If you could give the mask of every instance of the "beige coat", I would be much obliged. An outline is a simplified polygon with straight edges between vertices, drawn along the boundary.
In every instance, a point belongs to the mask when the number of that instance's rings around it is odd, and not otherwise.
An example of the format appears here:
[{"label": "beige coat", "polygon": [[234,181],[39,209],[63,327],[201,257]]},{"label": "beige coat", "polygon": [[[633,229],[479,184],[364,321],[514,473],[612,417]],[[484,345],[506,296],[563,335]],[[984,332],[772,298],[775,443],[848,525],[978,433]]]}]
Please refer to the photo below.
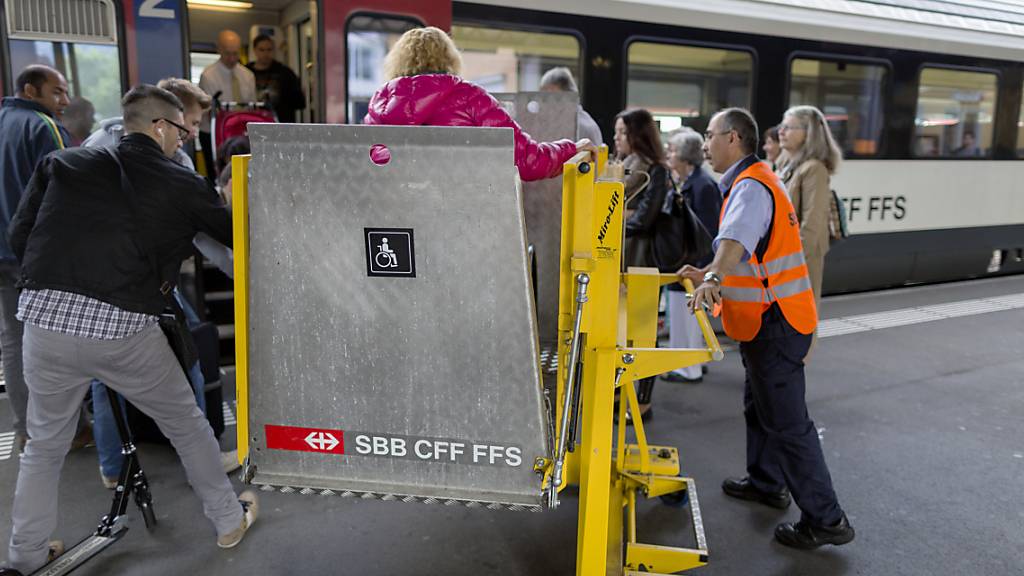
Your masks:
[{"label": "beige coat", "polygon": [[784,183],[800,224],[800,233],[816,303],[820,305],[820,301],[825,257],[829,249],[830,241],[829,224],[831,199],[830,176],[826,167],[820,160],[808,159],[791,171],[787,165],[781,168],[780,175]]}]

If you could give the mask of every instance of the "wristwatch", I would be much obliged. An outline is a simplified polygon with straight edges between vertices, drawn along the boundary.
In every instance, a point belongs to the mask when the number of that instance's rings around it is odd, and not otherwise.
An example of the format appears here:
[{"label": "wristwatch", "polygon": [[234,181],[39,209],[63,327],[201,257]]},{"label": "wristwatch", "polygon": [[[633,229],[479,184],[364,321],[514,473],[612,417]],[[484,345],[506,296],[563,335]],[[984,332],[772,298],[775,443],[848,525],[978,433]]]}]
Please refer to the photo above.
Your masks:
[{"label": "wristwatch", "polygon": [[721,285],[721,279],[716,273],[712,272],[707,272],[703,278],[703,283],[713,283],[719,286]]}]

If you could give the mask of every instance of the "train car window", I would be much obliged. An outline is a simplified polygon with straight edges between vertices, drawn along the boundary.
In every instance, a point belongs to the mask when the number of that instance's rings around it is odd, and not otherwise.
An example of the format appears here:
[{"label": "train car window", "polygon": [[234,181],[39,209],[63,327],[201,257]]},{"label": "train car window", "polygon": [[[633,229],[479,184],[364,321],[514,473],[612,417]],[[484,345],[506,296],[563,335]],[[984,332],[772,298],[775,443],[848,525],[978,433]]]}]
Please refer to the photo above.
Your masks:
[{"label": "train car window", "polygon": [[796,58],[791,62],[790,75],[789,106],[808,105],[816,107],[824,113],[832,133],[846,156],[872,156],[878,154],[884,125],[884,99],[883,90],[889,69],[881,65],[822,60],[806,58]]},{"label": "train car window", "polygon": [[118,47],[116,12],[113,0],[52,0],[42,3],[37,0],[3,0],[6,15],[7,45],[0,48],[6,52],[12,76],[16,76],[25,67],[32,64],[44,64],[59,70],[67,80],[72,103],[65,112],[63,122],[77,141],[93,127],[95,121],[120,114],[120,99],[122,92],[122,64]]},{"label": "train car window", "polygon": [[723,108],[732,107],[751,108],[753,77],[753,55],[748,51],[636,41],[628,46],[627,108],[646,108],[652,113],[663,134],[685,125],[701,132],[705,130],[712,114]]},{"label": "train car window", "polygon": [[564,66],[571,70],[582,93],[581,56],[581,44],[576,36],[566,33],[542,32],[492,28],[468,24],[455,24],[452,28],[452,37],[462,52],[464,78],[480,85],[491,92],[509,92],[538,91],[541,76],[552,67]]},{"label": "train car window", "polygon": [[986,157],[990,155],[993,138],[993,119],[996,102],[997,86],[997,75],[990,73],[926,67],[921,70],[920,77],[915,132],[914,154],[919,157]]},{"label": "train car window", "polygon": [[369,101],[377,89],[386,82],[383,76],[383,62],[387,53],[403,33],[422,24],[409,19],[371,15],[357,15],[350,19],[347,26],[347,109],[347,117],[351,123],[361,123],[368,110]]},{"label": "train car window", "polygon": [[[120,115],[120,99],[122,94],[120,54],[116,45],[102,45],[86,43],[33,40],[9,40],[10,67],[15,76],[25,67],[32,64],[44,64],[59,70],[67,80],[71,97],[75,100],[87,100],[94,107],[93,121]],[[73,114],[80,110],[88,111],[88,106],[76,106],[71,109]],[[69,119],[65,117],[64,122],[68,124]],[[90,123],[85,119],[84,124]]]}]

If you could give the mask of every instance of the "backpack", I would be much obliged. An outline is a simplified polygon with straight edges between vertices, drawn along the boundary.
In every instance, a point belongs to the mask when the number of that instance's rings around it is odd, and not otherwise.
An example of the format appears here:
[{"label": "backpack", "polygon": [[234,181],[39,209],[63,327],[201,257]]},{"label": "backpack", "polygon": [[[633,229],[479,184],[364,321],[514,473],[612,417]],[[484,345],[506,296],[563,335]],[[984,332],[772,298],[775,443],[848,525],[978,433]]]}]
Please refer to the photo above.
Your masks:
[{"label": "backpack", "polygon": [[830,243],[834,243],[846,239],[849,235],[847,225],[847,219],[846,210],[844,204],[835,191],[831,189],[831,196],[829,220],[829,227]]}]

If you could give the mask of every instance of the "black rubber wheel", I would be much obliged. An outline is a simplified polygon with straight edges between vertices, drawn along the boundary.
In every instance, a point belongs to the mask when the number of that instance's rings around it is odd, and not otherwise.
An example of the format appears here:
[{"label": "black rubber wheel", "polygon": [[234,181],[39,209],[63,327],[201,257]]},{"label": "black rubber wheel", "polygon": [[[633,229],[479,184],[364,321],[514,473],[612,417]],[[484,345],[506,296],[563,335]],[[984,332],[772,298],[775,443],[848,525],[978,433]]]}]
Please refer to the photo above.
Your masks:
[{"label": "black rubber wheel", "polygon": [[659,498],[663,504],[671,507],[682,508],[688,505],[689,501],[688,496],[688,491],[684,489],[676,492],[659,496]]},{"label": "black rubber wheel", "polygon": [[147,530],[153,531],[157,524],[157,520],[151,502],[144,502],[139,504],[139,508],[144,520]]}]

